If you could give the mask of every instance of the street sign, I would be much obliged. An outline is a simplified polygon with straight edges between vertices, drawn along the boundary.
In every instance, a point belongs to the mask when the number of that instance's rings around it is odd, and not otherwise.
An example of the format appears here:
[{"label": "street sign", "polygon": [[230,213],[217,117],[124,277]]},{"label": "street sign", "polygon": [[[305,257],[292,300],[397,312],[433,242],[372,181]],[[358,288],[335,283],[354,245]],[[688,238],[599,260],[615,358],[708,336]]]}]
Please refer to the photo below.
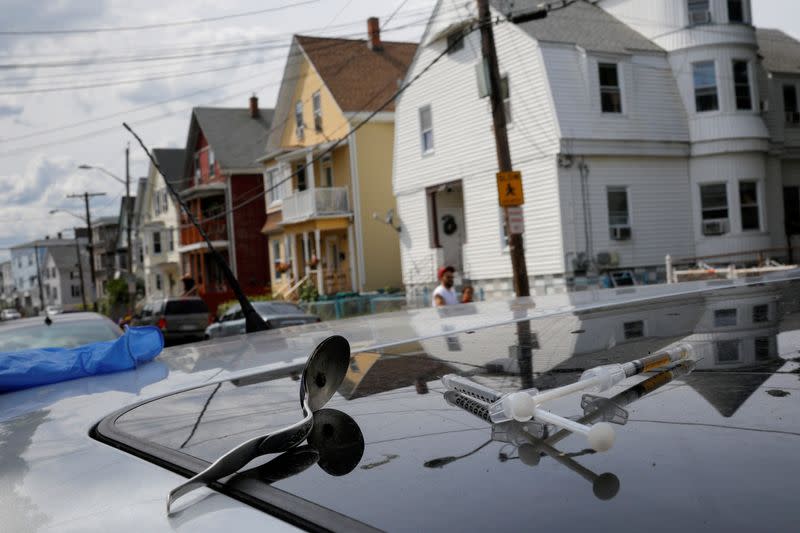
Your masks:
[{"label": "street sign", "polygon": [[511,234],[524,234],[524,220],[522,207],[507,207],[509,232]]},{"label": "street sign", "polygon": [[512,206],[518,206],[524,204],[524,200],[521,177],[521,172],[517,171],[506,171],[497,173],[497,181],[499,202],[501,206],[505,207]]}]

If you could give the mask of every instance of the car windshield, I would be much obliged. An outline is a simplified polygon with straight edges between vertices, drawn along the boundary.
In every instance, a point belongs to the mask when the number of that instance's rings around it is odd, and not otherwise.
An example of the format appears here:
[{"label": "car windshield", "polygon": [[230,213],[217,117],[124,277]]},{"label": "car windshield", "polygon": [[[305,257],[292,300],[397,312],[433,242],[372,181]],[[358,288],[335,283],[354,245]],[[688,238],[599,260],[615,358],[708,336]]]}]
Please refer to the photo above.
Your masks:
[{"label": "car windshield", "polygon": [[27,349],[58,347],[69,348],[91,343],[116,339],[122,334],[121,330],[109,320],[97,318],[96,319],[61,321],[54,320],[49,326],[45,324],[44,320],[17,327],[17,326],[6,328],[0,327],[0,352],[4,352]]},{"label": "car windshield", "polygon": [[257,312],[264,314],[280,315],[291,314],[304,314],[303,310],[297,306],[289,303],[279,302],[255,302],[253,305]]},{"label": "car windshield", "polygon": [[208,314],[208,308],[204,301],[200,300],[188,299],[186,300],[171,300],[167,302],[165,314],[173,315],[182,314]]}]

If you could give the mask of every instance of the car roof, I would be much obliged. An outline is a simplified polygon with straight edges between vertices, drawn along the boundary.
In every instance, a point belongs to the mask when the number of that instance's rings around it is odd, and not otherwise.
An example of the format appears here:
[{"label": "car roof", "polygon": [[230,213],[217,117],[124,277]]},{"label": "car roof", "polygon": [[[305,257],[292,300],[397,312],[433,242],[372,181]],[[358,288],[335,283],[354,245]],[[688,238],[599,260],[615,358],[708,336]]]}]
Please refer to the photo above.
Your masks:
[{"label": "car roof", "polygon": [[[54,322],[66,323],[71,322],[97,320],[103,320],[113,322],[107,317],[98,313],[90,312],[76,312],[74,313],[64,313],[54,316],[48,317]],[[12,321],[0,323],[0,331],[16,328],[25,327],[36,324],[44,323],[45,316],[37,316],[18,319]]]},{"label": "car roof", "polygon": [[[90,438],[87,432],[99,419],[142,402],[168,407],[170,397],[191,411],[165,410],[159,415],[176,430],[199,435],[190,453],[200,462],[214,458],[216,438],[202,422],[232,420],[239,428],[224,435],[229,442],[240,440],[262,427],[300,417],[295,376],[316,344],[333,333],[347,337],[353,353],[349,375],[329,407],[348,413],[360,427],[366,446],[359,466],[346,476],[330,476],[317,467],[274,483],[273,490],[312,502],[382,529],[507,528],[533,520],[538,526],[572,530],[650,525],[650,529],[676,529],[705,521],[719,528],[754,526],[780,530],[790,518],[791,500],[800,488],[800,468],[794,458],[800,422],[796,391],[800,332],[798,272],[753,280],[615,289],[407,311],[294,327],[168,349],[155,361],[129,372],[83,379],[0,396],[0,453],[15,461],[1,461],[4,483],[17,488],[24,506],[7,509],[15,518],[26,512],[52,528],[71,519],[73,524],[120,524],[131,505],[151,529],[173,529],[162,508],[165,496],[186,478]],[[486,422],[446,401],[438,377],[455,371],[506,393],[530,385],[543,389],[574,381],[586,367],[635,358],[681,340],[715,347],[738,341],[749,350],[767,337],[768,362],[743,361],[721,370],[713,352],[705,355],[691,375],[671,382],[628,406],[629,422],[617,428],[617,443],[608,453],[586,453],[584,443],[574,434],[559,445],[565,456],[527,456],[524,464],[519,449],[494,440]],[[194,503],[181,517],[202,531],[241,515],[253,525],[252,507],[230,499],[230,492]],[[551,404],[554,412],[580,416],[579,394]],[[743,323],[715,328],[715,311],[734,307]],[[753,323],[753,306],[768,304],[768,324]],[[625,339],[625,324],[642,321],[643,337]],[[519,357],[521,344],[535,352],[529,369]],[[235,411],[243,399],[261,406],[250,414]],[[519,339],[518,323],[530,324],[531,336]],[[140,427],[154,429],[143,410]],[[215,388],[220,398],[202,408]],[[653,515],[667,517],[654,524]]]}]

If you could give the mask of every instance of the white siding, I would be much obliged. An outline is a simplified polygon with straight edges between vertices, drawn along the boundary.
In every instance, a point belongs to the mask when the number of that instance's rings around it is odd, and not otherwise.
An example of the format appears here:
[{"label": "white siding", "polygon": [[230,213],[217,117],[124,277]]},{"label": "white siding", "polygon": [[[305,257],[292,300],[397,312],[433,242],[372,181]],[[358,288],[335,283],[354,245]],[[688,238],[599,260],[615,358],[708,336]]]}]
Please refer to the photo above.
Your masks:
[{"label": "white siding", "polygon": [[[548,45],[542,47],[548,78],[552,87],[559,87],[553,92],[561,134],[565,137],[610,140],[650,140],[686,142],[688,138],[686,118],[674,78],[665,56],[617,56],[580,51],[573,47]],[[601,113],[598,71],[598,62],[617,62],[623,102],[623,114]]]},{"label": "white siding", "polygon": [[[497,163],[488,98],[479,98],[475,68],[480,56],[480,34],[474,31],[466,38],[464,49],[444,58],[407,90],[399,103],[396,114],[395,163],[393,181],[400,217],[408,228],[408,235],[401,235],[403,277],[405,284],[434,281],[438,252],[430,247],[425,187],[462,179],[467,243],[463,251],[465,268],[472,279],[502,278],[511,276],[510,260],[502,248],[501,226],[495,181]],[[522,171],[526,200],[526,242],[531,243],[534,235],[537,243],[535,249],[528,245],[528,269],[531,274],[561,271],[560,221],[555,168],[558,134],[552,111],[552,103],[539,49],[535,42],[513,25],[503,24],[495,27],[495,33],[501,72],[509,76],[513,121],[508,130],[510,146],[515,169]],[[419,107],[431,105],[433,128],[433,154],[421,155],[419,123]],[[421,48],[408,76],[412,78],[445,48],[442,40]],[[441,26],[435,19],[431,24],[432,29]]]},{"label": "white siding", "polygon": [[[646,158],[593,157],[584,159],[589,168],[588,183],[589,208],[591,218],[590,231],[594,253],[608,252],[618,254],[620,267],[654,266],[663,264],[666,254],[684,257],[693,255],[692,211],[689,204],[688,163],[686,158]],[[580,177],[577,162],[571,168],[560,168],[560,176],[565,249],[568,256],[567,268],[572,270],[572,259],[576,253],[586,252],[583,209]],[[610,186],[625,186],[628,191],[628,203],[632,237],[627,241],[610,240],[608,215],[607,190]]]}]

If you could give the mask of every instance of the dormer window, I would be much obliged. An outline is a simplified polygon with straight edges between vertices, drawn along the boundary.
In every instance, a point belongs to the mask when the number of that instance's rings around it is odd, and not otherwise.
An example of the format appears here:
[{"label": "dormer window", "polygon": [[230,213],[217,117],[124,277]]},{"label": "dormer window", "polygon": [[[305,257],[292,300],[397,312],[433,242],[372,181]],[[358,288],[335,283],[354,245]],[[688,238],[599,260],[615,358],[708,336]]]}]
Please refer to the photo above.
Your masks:
[{"label": "dormer window", "polygon": [[215,155],[213,149],[209,148],[208,151],[209,176],[214,176],[215,174],[215,162],[216,164]]},{"label": "dormer window", "polygon": [[199,153],[195,153],[194,158],[194,182],[196,186],[199,183],[201,178],[201,171],[200,158]]},{"label": "dormer window", "polygon": [[618,67],[617,63],[598,63],[599,83],[600,89],[601,109],[603,113],[622,113],[622,107],[621,90],[619,82]]},{"label": "dormer window", "polygon": [[709,7],[709,0],[688,0],[688,5],[689,25],[691,26],[711,23],[711,15]]}]

